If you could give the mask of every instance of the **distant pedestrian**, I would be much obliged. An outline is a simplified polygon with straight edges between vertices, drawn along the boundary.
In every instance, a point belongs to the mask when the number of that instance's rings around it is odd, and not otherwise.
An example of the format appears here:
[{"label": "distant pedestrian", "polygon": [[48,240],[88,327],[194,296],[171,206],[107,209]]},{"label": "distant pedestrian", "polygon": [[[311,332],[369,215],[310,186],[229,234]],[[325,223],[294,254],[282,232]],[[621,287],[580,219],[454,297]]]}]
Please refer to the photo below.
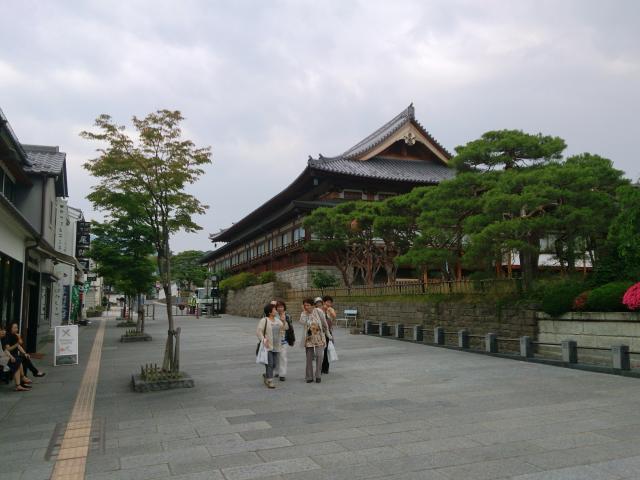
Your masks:
[{"label": "distant pedestrian", "polygon": [[288,327],[287,321],[283,322],[277,317],[275,304],[269,303],[264,308],[264,317],[259,321],[256,332],[258,338],[263,344],[268,353],[268,362],[265,366],[266,372],[263,376],[264,382],[267,387],[272,389],[276,387],[273,383],[274,371],[278,363],[278,354],[281,350],[282,340]]},{"label": "distant pedestrian", "polygon": [[333,330],[332,330],[335,320],[337,316],[335,311],[333,308],[333,300],[331,296],[326,295],[322,298],[323,304],[322,309],[325,314],[325,316],[329,332],[331,334],[332,340],[327,340],[327,343],[325,347],[323,363],[322,364],[322,374],[329,374],[329,358],[328,351],[329,341],[333,342]]},{"label": "distant pedestrian", "polygon": [[332,338],[322,311],[314,307],[314,301],[309,298],[303,300],[303,312],[301,313],[300,322],[304,327],[304,334],[305,338],[304,343],[306,354],[306,382],[311,384],[314,380],[314,371],[313,360],[316,359],[315,372],[315,383],[321,383],[321,368],[324,355],[324,349],[327,342],[327,338]]},{"label": "distant pedestrian", "polygon": [[286,312],[286,304],[282,301],[277,301],[276,306],[277,318],[288,326],[282,339],[281,344],[281,349],[278,355],[278,361],[275,370],[274,376],[279,378],[280,381],[286,381],[288,362],[288,352],[289,348],[294,346],[295,342],[295,335],[291,318]]}]

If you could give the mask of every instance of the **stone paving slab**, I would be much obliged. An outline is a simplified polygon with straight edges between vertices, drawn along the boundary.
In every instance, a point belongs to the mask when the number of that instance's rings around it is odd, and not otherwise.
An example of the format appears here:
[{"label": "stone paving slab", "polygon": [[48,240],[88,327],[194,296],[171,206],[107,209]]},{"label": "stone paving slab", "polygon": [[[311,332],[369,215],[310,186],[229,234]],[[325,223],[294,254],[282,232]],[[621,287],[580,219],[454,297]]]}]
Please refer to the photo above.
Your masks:
[{"label": "stone paving slab", "polygon": [[[640,380],[519,362],[379,338],[345,334],[344,328],[336,331],[336,344],[340,357],[321,384],[304,383],[304,351],[291,349],[287,382],[277,382],[273,392],[262,385],[260,368],[254,361],[256,319],[225,316],[217,319],[182,317],[175,319],[182,328],[182,366],[197,381],[194,389],[137,394],[130,390],[129,377],[141,363],[161,363],[166,321],[159,317],[146,323],[154,341],[121,345],[115,321],[107,321],[94,415],[104,422],[104,453],[93,450],[88,457],[86,478],[93,480],[159,479],[200,480],[306,480],[323,479],[466,480],[510,478],[520,480],[631,480],[640,476]],[[0,406],[3,410],[0,447],[9,461],[0,473],[0,479],[48,479],[54,463],[43,458],[56,424],[67,422],[96,328],[92,326],[81,328],[79,367],[47,367],[48,376],[37,380],[33,391],[21,396],[8,390],[0,394]]]}]

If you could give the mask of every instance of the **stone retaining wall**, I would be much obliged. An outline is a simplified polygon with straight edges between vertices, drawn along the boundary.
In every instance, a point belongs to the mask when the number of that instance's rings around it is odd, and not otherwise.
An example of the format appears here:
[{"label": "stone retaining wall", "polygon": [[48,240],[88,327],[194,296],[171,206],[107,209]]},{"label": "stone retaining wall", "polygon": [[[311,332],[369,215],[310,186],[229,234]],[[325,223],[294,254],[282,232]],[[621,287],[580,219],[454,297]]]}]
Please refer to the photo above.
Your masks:
[{"label": "stone retaining wall", "polygon": [[[448,331],[455,331],[466,328],[473,335],[484,335],[489,332],[497,333],[499,337],[517,338],[525,335],[533,337],[537,336],[536,312],[526,308],[501,308],[489,301],[478,301],[473,303],[449,302],[431,303],[420,301],[355,301],[347,297],[336,297],[333,302],[340,318],[345,309],[357,309],[359,321],[370,320],[374,322],[386,322],[390,324],[401,323],[407,326],[420,325],[429,330],[437,326],[443,326]],[[299,317],[301,310],[301,298],[287,298],[288,312],[295,318]],[[519,347],[514,342],[514,349]]]},{"label": "stone retaining wall", "polygon": [[289,283],[279,282],[272,282],[266,284],[253,286],[237,291],[231,291],[227,293],[225,308],[226,313],[233,315],[248,317],[259,318],[263,316],[263,307],[273,299],[285,298],[286,292],[290,287]]},{"label": "stone retaining wall", "polygon": [[[568,313],[557,318],[553,318],[541,312],[537,312],[537,320],[539,332],[538,341],[546,343],[559,343],[563,340],[575,340],[579,347],[588,347],[609,348],[613,345],[625,344],[629,346],[631,351],[640,352],[640,313],[624,312],[576,312]],[[608,363],[611,356],[609,352],[579,348],[578,355],[587,361],[598,363]],[[640,359],[635,356],[633,364],[640,363]],[[546,349],[553,350],[553,346]]]}]

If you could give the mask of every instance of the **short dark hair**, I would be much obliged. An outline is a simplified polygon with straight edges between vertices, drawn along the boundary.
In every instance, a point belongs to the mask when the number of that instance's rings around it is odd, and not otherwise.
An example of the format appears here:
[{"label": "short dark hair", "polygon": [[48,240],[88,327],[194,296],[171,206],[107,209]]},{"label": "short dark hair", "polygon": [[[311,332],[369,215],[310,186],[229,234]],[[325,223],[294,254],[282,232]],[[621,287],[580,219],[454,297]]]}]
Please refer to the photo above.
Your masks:
[{"label": "short dark hair", "polygon": [[283,306],[285,311],[287,309],[286,304],[284,301],[280,300],[278,300],[276,304],[276,308],[280,306]]},{"label": "short dark hair", "polygon": [[331,296],[327,295],[326,295],[322,297],[323,301],[324,302],[329,301],[333,302],[333,298]]},{"label": "short dark hair", "polygon": [[312,298],[304,298],[302,302],[303,306],[305,304],[313,305],[315,304]]},{"label": "short dark hair", "polygon": [[269,303],[267,304],[266,304],[264,308],[264,312],[265,316],[269,316],[270,313],[276,308],[274,304]]}]

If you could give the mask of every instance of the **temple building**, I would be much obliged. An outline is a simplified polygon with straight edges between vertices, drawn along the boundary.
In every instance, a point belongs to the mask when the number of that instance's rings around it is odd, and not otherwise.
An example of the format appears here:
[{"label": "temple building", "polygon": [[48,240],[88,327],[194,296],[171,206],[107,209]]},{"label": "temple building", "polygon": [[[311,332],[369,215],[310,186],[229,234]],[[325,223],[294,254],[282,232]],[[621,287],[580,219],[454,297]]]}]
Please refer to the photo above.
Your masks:
[{"label": "temple building", "polygon": [[330,271],[340,278],[339,271],[320,256],[305,251],[304,244],[310,235],[303,228],[303,217],[317,207],[334,205],[339,202],[354,200],[379,200],[407,192],[418,186],[433,185],[454,176],[454,172],[448,165],[451,154],[434,139],[416,119],[413,104],[394,118],[340,155],[332,157],[309,158],[305,169],[288,187],[230,227],[209,236],[213,244],[225,244],[204,256],[202,262],[208,264],[210,272],[228,271],[232,273],[274,271],[280,280],[288,282],[298,289],[310,286],[312,271],[322,270]]}]

